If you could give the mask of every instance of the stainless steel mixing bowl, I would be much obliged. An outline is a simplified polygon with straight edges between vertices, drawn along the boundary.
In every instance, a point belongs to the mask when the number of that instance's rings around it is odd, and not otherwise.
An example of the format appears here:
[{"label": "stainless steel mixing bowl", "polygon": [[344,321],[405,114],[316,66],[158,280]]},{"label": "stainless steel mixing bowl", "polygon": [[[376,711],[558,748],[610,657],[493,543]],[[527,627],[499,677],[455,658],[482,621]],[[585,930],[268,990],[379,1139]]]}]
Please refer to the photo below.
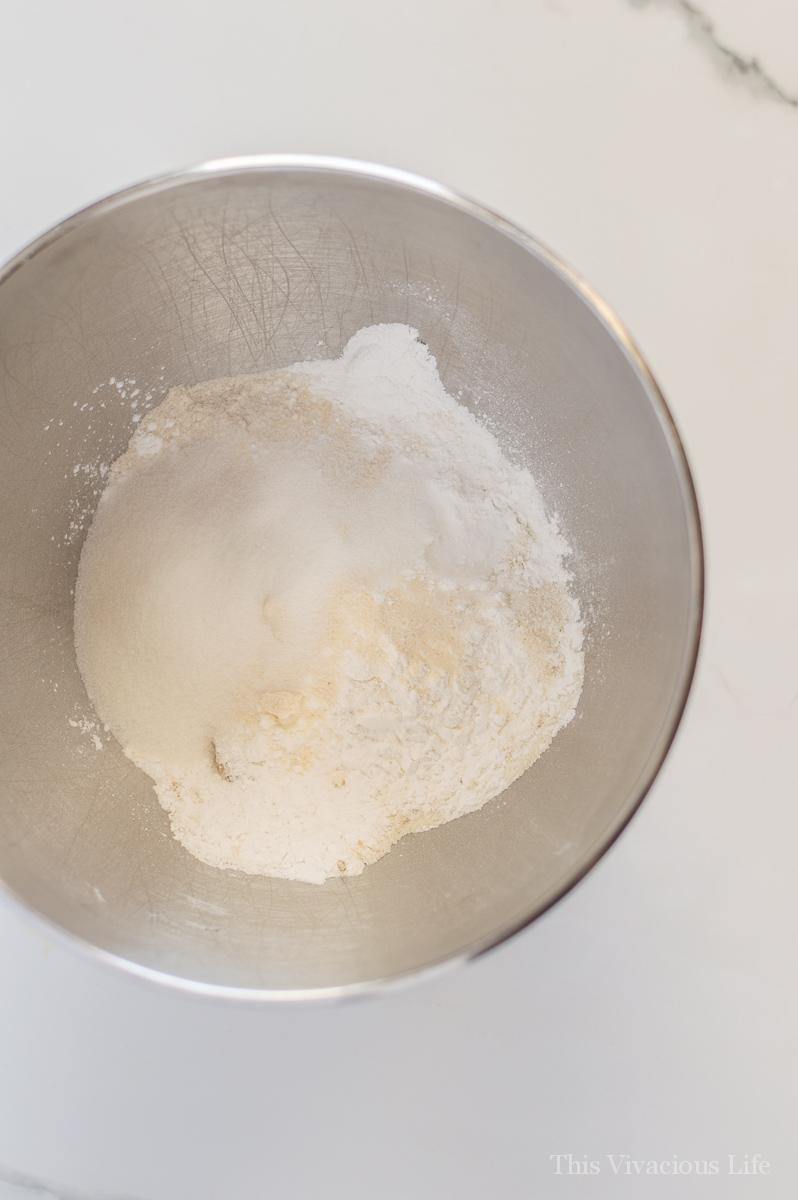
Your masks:
[{"label": "stainless steel mixing bowl", "polygon": [[[664,759],[684,707],[696,657],[703,601],[700,525],[688,467],[664,400],[624,329],[601,301],[556,258],[512,225],[444,188],[398,171],[326,158],[267,157],[222,162],[134,187],[73,216],[22,252],[0,276],[0,564],[0,872],[6,893],[96,954],[137,972],[198,991],[238,997],[285,998],[343,994],[476,954],[508,937],[546,909],[594,864],[637,808]],[[173,840],[150,783],[112,742],[99,752],[80,726],[90,711],[72,650],[72,596],[81,540],[97,499],[96,479],[84,466],[110,461],[123,450],[134,426],[131,394],[155,404],[169,386],[334,355],[360,326],[391,320],[415,325],[436,356],[445,385],[488,420],[506,447],[532,467],[574,547],[575,585],[590,619],[585,685],[578,716],[528,774],[480,812],[404,841],[360,877],[315,886],[217,871],[194,860]]]}]

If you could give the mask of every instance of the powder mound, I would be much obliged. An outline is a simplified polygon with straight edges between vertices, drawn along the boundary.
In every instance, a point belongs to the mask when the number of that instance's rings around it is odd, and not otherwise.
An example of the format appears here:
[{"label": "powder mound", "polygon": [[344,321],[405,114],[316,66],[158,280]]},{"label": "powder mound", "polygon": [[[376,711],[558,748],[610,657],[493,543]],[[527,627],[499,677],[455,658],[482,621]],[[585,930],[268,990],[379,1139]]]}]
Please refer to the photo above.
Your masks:
[{"label": "powder mound", "polygon": [[196,857],[216,867],[320,883],[332,876],[358,874],[408,832],[426,830],[481,807],[530,767],[574,714],[583,681],[582,632],[578,602],[569,594],[566,546],[529,473],[505,459],[493,435],[443,389],[433,356],[406,325],[381,325],[360,330],[337,360],[303,363],[265,375],[223,379],[172,391],[143,421],[112,469],[82,552],[76,590],[75,639],[79,666],[96,711],[133,761],[151,776],[176,838]]}]

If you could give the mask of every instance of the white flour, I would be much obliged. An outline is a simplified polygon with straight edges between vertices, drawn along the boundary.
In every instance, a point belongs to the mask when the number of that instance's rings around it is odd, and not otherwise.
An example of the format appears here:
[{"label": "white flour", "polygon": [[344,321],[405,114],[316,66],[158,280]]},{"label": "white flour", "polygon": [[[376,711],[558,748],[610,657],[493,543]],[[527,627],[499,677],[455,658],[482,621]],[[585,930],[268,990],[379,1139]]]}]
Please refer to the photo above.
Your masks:
[{"label": "white flour", "polygon": [[127,451],[114,465],[83,550],[76,592],[75,634],[79,666],[97,711],[132,760],[151,775],[175,835],[192,854],[214,866],[316,882],[338,874],[357,875],[406,833],[428,829],[480,807],[526,770],[573,715],[583,681],[579,605],[567,592],[566,545],[549,519],[530,474],[506,461],[492,435],[443,390],[434,360],[408,327],[384,324],[359,331],[338,360],[299,364],[285,371],[174,389],[140,424]]}]

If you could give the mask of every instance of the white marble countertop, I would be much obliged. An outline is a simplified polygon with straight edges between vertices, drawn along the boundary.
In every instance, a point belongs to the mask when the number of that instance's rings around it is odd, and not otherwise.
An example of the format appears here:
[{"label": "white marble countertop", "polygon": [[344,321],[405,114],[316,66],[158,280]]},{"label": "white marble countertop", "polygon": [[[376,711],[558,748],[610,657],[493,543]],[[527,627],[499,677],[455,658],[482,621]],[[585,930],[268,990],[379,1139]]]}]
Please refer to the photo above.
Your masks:
[{"label": "white marble countertop", "polygon": [[[620,312],[647,354],[677,415],[696,472],[708,542],[709,604],[702,660],[687,720],[660,781],[619,843],[581,886],[523,935],[469,968],[371,1002],[325,1009],[243,1011],[162,991],[77,958],[13,911],[0,910],[0,1197],[193,1200],[315,1196],[431,1200],[567,1196],[792,1197],[798,1190],[794,920],[798,719],[796,516],[798,200],[798,11],[793,0],[492,0],[263,4],[255,0],[50,3],[10,0],[3,9],[1,257],[69,211],[127,182],[196,160],[253,151],[318,151],[384,161],[439,178],[510,215],[575,264]],[[719,1176],[633,1179],[613,1175],[609,1154],[645,1159],[721,1160]],[[756,1180],[727,1174],[728,1156],[763,1155],[773,1166]],[[598,1160],[600,1174],[554,1176],[554,1154]]]}]

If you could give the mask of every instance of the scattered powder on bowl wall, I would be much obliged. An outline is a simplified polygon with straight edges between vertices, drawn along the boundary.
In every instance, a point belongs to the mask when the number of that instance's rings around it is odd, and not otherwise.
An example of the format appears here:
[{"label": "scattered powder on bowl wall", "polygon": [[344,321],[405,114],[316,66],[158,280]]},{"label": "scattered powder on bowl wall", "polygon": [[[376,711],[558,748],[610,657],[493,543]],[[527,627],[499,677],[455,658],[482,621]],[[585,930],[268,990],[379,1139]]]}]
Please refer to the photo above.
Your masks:
[{"label": "scattered powder on bowl wall", "polygon": [[303,363],[276,372],[176,388],[140,423],[125,453],[114,463],[83,549],[76,590],[75,635],[78,664],[95,709],[133,761],[151,776],[175,836],[194,856],[216,867],[320,883],[331,876],[359,874],[406,834],[432,828],[480,807],[528,769],[574,714],[584,676],[579,605],[568,589],[567,548],[529,473],[506,460],[492,434],[443,389],[434,359],[410,327],[381,324],[358,332],[337,360]]}]

